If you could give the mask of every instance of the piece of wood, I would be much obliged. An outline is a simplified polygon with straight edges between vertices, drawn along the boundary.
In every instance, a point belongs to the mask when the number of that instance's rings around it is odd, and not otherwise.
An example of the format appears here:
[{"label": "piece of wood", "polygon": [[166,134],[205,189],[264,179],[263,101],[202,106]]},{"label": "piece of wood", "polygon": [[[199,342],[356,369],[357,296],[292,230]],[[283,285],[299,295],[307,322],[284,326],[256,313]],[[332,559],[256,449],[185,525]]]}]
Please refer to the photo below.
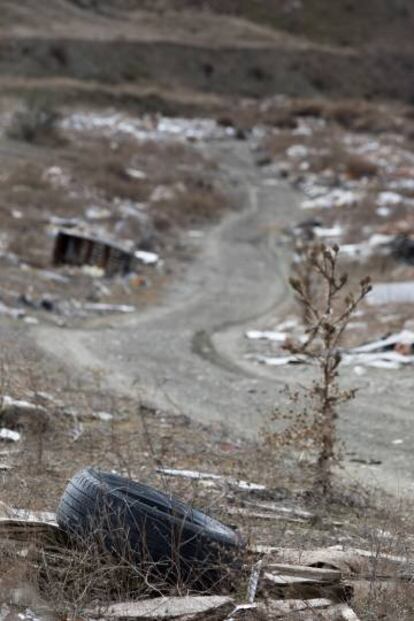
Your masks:
[{"label": "piece of wood", "polygon": [[234,609],[234,603],[231,597],[224,596],[187,596],[183,597],[161,597],[131,602],[124,602],[113,604],[105,608],[98,608],[87,611],[86,617],[102,619],[111,619],[119,621],[138,621],[165,620],[173,619],[183,621],[188,621],[199,618],[205,618],[206,614],[212,615],[218,612],[224,616],[229,612]]},{"label": "piece of wood", "polygon": [[278,563],[270,563],[266,565],[266,569],[271,570],[270,573],[279,575],[296,577],[323,583],[328,583],[339,582],[342,577],[341,571],[337,570],[312,567],[297,565],[290,565]]},{"label": "piece of wood", "polygon": [[342,602],[351,600],[353,593],[353,586],[347,582],[323,582],[312,579],[299,576],[272,574],[265,571],[259,586],[258,596],[275,599],[299,599],[328,598],[335,602]]},{"label": "piece of wood", "polygon": [[275,502],[266,502],[268,501],[257,502],[245,501],[245,505],[254,507],[256,509],[263,509],[267,511],[272,512],[278,513],[282,515],[287,515],[304,519],[309,520],[313,519],[315,516],[314,514],[308,511],[300,509],[282,506]]},{"label": "piece of wood", "polygon": [[332,569],[340,571],[345,575],[368,575],[370,568],[369,559],[365,556],[360,554],[355,550],[343,550],[336,546],[325,548],[310,550],[301,550],[268,546],[254,546],[252,551],[271,555],[277,558],[277,561],[289,564],[307,566],[313,566]]},{"label": "piece of wood", "polygon": [[251,611],[257,611],[259,618],[274,619],[298,619],[297,615],[301,613],[311,614],[316,613],[320,614],[324,610],[328,609],[335,604],[330,599],[324,598],[316,598],[308,600],[299,599],[277,600],[268,600],[265,602],[258,602],[255,604],[239,605],[232,613],[230,619],[235,621],[244,617],[246,612]]},{"label": "piece of wood", "polygon": [[277,521],[295,523],[305,523],[308,521],[304,519],[296,517],[292,517],[288,515],[278,515],[274,513],[268,513],[253,511],[240,507],[227,507],[225,511],[231,515],[239,515],[248,518],[265,520],[272,521]]},{"label": "piece of wood", "polygon": [[5,540],[10,540],[22,542],[31,542],[35,540],[47,542],[53,541],[58,542],[66,541],[65,535],[56,522],[55,514],[46,512],[35,512],[10,508],[3,504],[0,508],[3,515],[0,518],[0,539]]},{"label": "piece of wood", "polygon": [[304,611],[308,612],[319,611],[326,609],[333,605],[333,603],[330,599],[324,598],[313,598],[315,599],[303,600],[298,599],[296,600],[283,600],[279,601],[273,600],[266,601],[264,608],[269,616],[269,618],[283,618],[294,613]]},{"label": "piece of wood", "polygon": [[169,476],[186,478],[198,481],[208,480],[220,482],[227,485],[231,488],[238,491],[244,491],[248,492],[255,491],[265,491],[266,486],[242,480],[235,479],[232,477],[210,473],[201,472],[192,470],[160,467],[155,470],[159,473]]}]

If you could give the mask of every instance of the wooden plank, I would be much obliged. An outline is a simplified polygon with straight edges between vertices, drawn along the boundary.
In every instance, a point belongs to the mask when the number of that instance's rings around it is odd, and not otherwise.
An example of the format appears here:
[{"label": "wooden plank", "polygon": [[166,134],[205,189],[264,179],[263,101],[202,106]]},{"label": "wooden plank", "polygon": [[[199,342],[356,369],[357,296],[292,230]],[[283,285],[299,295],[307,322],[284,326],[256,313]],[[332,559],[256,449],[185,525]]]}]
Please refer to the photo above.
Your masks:
[{"label": "wooden plank", "polygon": [[265,520],[272,521],[277,521],[295,523],[308,523],[305,519],[296,517],[292,517],[288,515],[280,515],[273,513],[268,513],[253,511],[244,508],[238,507],[227,507],[226,512],[232,515],[237,515],[242,516],[248,518]]},{"label": "wooden plank", "polygon": [[339,582],[342,577],[341,571],[337,570],[311,567],[277,563],[270,563],[266,565],[266,569],[270,570],[272,574],[276,573],[285,576],[294,576],[320,582],[326,583]]},{"label": "wooden plank", "polygon": [[187,620],[201,618],[206,618],[206,614],[212,614],[218,611],[222,613],[224,618],[226,612],[230,612],[235,607],[232,598],[225,596],[185,596],[183,597],[160,597],[138,601],[124,602],[113,604],[107,607],[88,610],[86,616],[90,618],[109,619],[124,621],[142,620],[181,619]]}]

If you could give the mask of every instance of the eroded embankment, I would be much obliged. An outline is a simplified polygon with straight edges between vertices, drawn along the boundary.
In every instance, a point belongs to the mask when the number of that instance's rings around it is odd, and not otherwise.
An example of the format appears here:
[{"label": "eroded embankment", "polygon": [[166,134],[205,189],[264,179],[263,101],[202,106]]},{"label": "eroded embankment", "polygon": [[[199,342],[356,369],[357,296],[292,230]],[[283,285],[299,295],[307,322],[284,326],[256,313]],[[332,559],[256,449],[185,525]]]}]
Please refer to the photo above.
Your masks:
[{"label": "eroded embankment", "polygon": [[190,89],[197,92],[260,97],[281,93],[294,96],[328,95],[337,97],[398,98],[409,102],[414,97],[412,52],[384,51],[360,51],[290,41],[241,46],[223,45],[195,45],[190,43],[159,40],[152,41],[112,39],[91,40],[75,37],[49,37],[33,35],[21,37],[4,37],[0,44],[0,76],[31,79],[48,78],[73,79],[115,85],[153,85],[161,88]]}]

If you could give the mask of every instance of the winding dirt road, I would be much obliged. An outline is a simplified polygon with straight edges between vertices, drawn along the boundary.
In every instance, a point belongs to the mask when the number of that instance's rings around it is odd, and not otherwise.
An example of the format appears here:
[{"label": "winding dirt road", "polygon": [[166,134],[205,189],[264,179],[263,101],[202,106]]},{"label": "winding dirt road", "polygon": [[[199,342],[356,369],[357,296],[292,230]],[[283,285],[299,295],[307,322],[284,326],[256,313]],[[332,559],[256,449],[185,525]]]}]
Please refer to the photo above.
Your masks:
[{"label": "winding dirt road", "polygon": [[[269,317],[281,316],[291,301],[287,280],[290,261],[289,250],[281,240],[277,230],[300,219],[299,197],[289,186],[281,183],[276,187],[254,163],[249,143],[230,140],[207,143],[201,147],[218,162],[223,180],[236,195],[240,209],[228,215],[200,241],[200,251],[183,279],[170,285],[159,305],[129,316],[96,321],[80,329],[36,328],[34,334],[40,347],[64,361],[79,373],[89,368],[101,370],[109,390],[135,396],[157,407],[184,414],[205,423],[223,423],[237,435],[256,437],[276,402],[280,402],[280,389],[286,382],[305,384],[311,381],[314,371],[303,366],[273,369],[253,364],[244,357],[246,345],[243,335],[246,328],[265,326]],[[347,447],[346,471],[348,475],[395,493],[414,493],[414,459],[412,449],[414,441],[410,397],[411,372],[407,370],[387,372],[373,369],[361,378],[347,368],[343,375],[344,384],[362,388],[357,399],[346,407],[340,422],[340,434]],[[354,463],[351,459],[382,461],[377,465]]]}]

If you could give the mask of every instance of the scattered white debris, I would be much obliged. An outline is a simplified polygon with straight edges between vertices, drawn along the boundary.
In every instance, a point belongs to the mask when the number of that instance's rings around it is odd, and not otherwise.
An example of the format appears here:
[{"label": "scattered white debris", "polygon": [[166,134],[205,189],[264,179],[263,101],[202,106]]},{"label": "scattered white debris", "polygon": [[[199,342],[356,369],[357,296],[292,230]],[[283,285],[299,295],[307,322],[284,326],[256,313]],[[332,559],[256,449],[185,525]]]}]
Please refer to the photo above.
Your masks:
[{"label": "scattered white debris", "polygon": [[400,332],[390,335],[390,336],[352,349],[350,353],[369,353],[383,350],[394,346],[398,344],[410,345],[414,345],[414,332],[408,330],[404,330]]},{"label": "scattered white debris", "polygon": [[410,356],[398,353],[399,352],[374,352],[376,353],[346,354],[343,355],[342,362],[345,365],[351,365],[355,363],[362,365],[378,368],[393,370],[397,370],[406,365],[414,364],[414,356]]},{"label": "scattered white debris", "polygon": [[403,366],[414,364],[414,355],[412,355],[414,344],[414,333],[408,330],[404,330],[391,336],[352,349],[343,353],[342,361],[344,365],[350,365],[354,364],[379,368],[394,370],[400,369]]},{"label": "scattered white debris", "polygon": [[130,168],[126,169],[126,172],[131,178],[139,180],[143,180],[147,178],[147,174],[143,171],[138,169],[137,169]]},{"label": "scattered white debris", "polygon": [[0,413],[13,416],[19,416],[28,414],[32,415],[40,413],[45,413],[46,411],[44,407],[24,400],[18,400],[8,395],[4,395],[0,400]]},{"label": "scattered white debris", "polygon": [[21,435],[19,432],[15,431],[5,428],[0,428],[0,440],[11,442],[16,442],[20,440],[21,439]]},{"label": "scattered white debris", "polygon": [[288,335],[284,332],[268,331],[250,330],[246,332],[246,338],[253,340],[266,340],[278,342],[285,342]]},{"label": "scattered white debris", "polygon": [[90,265],[84,265],[80,267],[80,271],[84,274],[93,278],[102,278],[106,275],[104,269],[98,266]]},{"label": "scattered white debris", "polygon": [[371,305],[398,304],[410,304],[414,303],[414,281],[407,281],[405,282],[383,283],[374,284],[372,289],[365,300]]},{"label": "scattered white debris", "polygon": [[153,265],[159,262],[159,255],[156,253],[147,251],[139,250],[138,250],[134,252],[134,254],[135,258],[147,265]]},{"label": "scattered white debris", "polygon": [[359,365],[358,365],[354,367],[354,373],[359,376],[366,374],[366,369],[363,367]]},{"label": "scattered white debris", "polygon": [[109,422],[113,420],[113,414],[110,414],[112,413],[101,411],[103,412],[94,412],[93,415],[96,418],[102,421],[103,422]]},{"label": "scattered white debris", "polygon": [[302,518],[307,519],[313,519],[316,515],[308,511],[296,508],[286,507],[282,506],[275,502],[267,501],[259,501],[255,500],[254,502],[245,501],[247,505],[252,506],[257,509],[264,509],[264,510],[290,516]]},{"label": "scattered white debris", "polygon": [[351,190],[335,189],[327,193],[325,187],[325,192],[322,196],[318,196],[314,198],[307,199],[300,204],[303,209],[323,209],[339,207],[350,207],[356,205],[360,199],[360,195]]},{"label": "scattered white debris", "polygon": [[263,512],[253,511],[243,507],[233,507],[233,506],[226,509],[227,513],[231,515],[237,515],[245,517],[268,521],[290,522],[297,523],[303,523],[307,521],[298,517],[294,517],[286,515],[282,515],[271,512]]},{"label": "scattered white debris", "polygon": [[248,355],[247,358],[254,359],[259,363],[264,364],[270,366],[282,366],[290,364],[294,364],[305,363],[306,361],[303,357],[291,355],[287,356],[274,357],[259,355]]},{"label": "scattered white debris", "polygon": [[399,194],[395,192],[389,191],[380,192],[377,198],[377,203],[380,207],[395,206],[401,204],[404,198]]},{"label": "scattered white debris", "polygon": [[394,235],[378,234],[374,234],[369,238],[368,243],[371,247],[376,247],[391,243],[394,239]]},{"label": "scattered white debris", "polygon": [[236,487],[241,491],[262,491],[266,489],[266,486],[259,484],[252,483],[242,480],[238,480],[228,479],[227,482],[231,485],[229,486]]},{"label": "scattered white debris", "polygon": [[340,251],[341,255],[346,255],[350,258],[366,258],[375,253],[376,254],[389,253],[389,245],[395,237],[391,235],[374,234],[366,241],[358,243],[341,245]]},{"label": "scattered white debris", "polygon": [[87,208],[86,212],[86,217],[90,220],[103,220],[108,218],[111,216],[111,212],[109,209],[97,206],[92,206]]},{"label": "scattered white debris", "polygon": [[71,179],[69,175],[63,171],[62,167],[56,166],[52,166],[45,170],[42,176],[43,180],[48,181],[54,188],[67,187],[70,183]]},{"label": "scattered white debris", "polygon": [[298,319],[294,318],[289,318],[277,325],[277,329],[281,331],[285,330],[289,330],[294,328],[298,326],[300,324],[299,323]]},{"label": "scattered white debris", "polygon": [[193,239],[200,239],[204,237],[204,232],[199,230],[192,230],[188,231],[188,236]]},{"label": "scattered white debris", "polygon": [[367,324],[366,322],[358,321],[351,321],[347,326],[348,329],[352,329],[356,330],[365,329],[367,328]]},{"label": "scattered white debris", "polygon": [[287,156],[291,159],[303,159],[309,156],[309,149],[304,145],[296,144],[298,145],[293,145],[288,148],[286,152]]},{"label": "scattered white debris", "polygon": [[0,302],[0,315],[14,319],[18,319],[23,318],[26,314],[24,310],[16,308],[9,307],[4,304]]},{"label": "scattered white debris", "polygon": [[321,238],[330,237],[338,237],[342,235],[343,233],[343,229],[340,225],[336,225],[334,226],[329,228],[319,227],[318,226],[313,228],[313,230],[316,236]]},{"label": "scattered white debris", "polygon": [[183,469],[159,468],[156,471],[169,476],[174,476],[192,479],[197,480],[223,480],[223,476],[211,473],[204,473],[202,472]]},{"label": "scattered white debris", "polygon": [[302,136],[308,136],[312,135],[312,130],[309,126],[302,122],[300,122],[298,126],[294,129],[292,133],[293,135]]},{"label": "scattered white debris", "polygon": [[194,480],[201,480],[222,481],[241,491],[262,491],[266,489],[266,486],[260,484],[252,483],[242,480],[238,480],[220,475],[215,474],[183,469],[176,469],[160,467],[161,468],[157,468],[157,472],[169,476],[173,476],[186,478]]},{"label": "scattered white debris", "polygon": [[411,192],[414,191],[414,178],[399,178],[401,179],[394,180],[389,183],[389,188],[393,190],[402,191],[407,191]]},{"label": "scattered white debris", "polygon": [[163,201],[170,201],[174,199],[176,195],[176,191],[173,187],[164,185],[160,185],[155,187],[151,194],[149,199],[151,203],[155,203]]},{"label": "scattered white debris", "polygon": [[86,311],[91,312],[108,312],[131,313],[135,311],[137,307],[130,305],[115,304],[95,303],[86,303],[82,304],[82,308]]},{"label": "scattered white debris", "polygon": [[378,207],[380,208],[376,209],[376,214],[380,216],[381,217],[388,217],[391,213],[391,209],[388,207],[384,206],[382,207]]},{"label": "scattered white debris", "polygon": [[172,118],[152,115],[140,117],[134,117],[124,114],[109,111],[104,113],[92,112],[78,112],[68,116],[61,123],[62,129],[66,130],[98,132],[112,138],[117,134],[125,134],[131,136],[139,141],[166,141],[171,140],[184,142],[188,141],[216,139],[222,139],[234,134],[234,129],[219,126],[213,119],[198,119]]},{"label": "scattered white debris", "polygon": [[62,284],[66,284],[70,282],[70,278],[68,276],[64,276],[61,274],[49,270],[45,270],[41,269],[42,270],[37,270],[37,275],[44,280],[46,280],[54,282],[58,282]]},{"label": "scattered white debris", "polygon": [[23,318],[23,320],[24,322],[29,325],[37,325],[40,323],[38,318],[31,316],[27,316]]}]

